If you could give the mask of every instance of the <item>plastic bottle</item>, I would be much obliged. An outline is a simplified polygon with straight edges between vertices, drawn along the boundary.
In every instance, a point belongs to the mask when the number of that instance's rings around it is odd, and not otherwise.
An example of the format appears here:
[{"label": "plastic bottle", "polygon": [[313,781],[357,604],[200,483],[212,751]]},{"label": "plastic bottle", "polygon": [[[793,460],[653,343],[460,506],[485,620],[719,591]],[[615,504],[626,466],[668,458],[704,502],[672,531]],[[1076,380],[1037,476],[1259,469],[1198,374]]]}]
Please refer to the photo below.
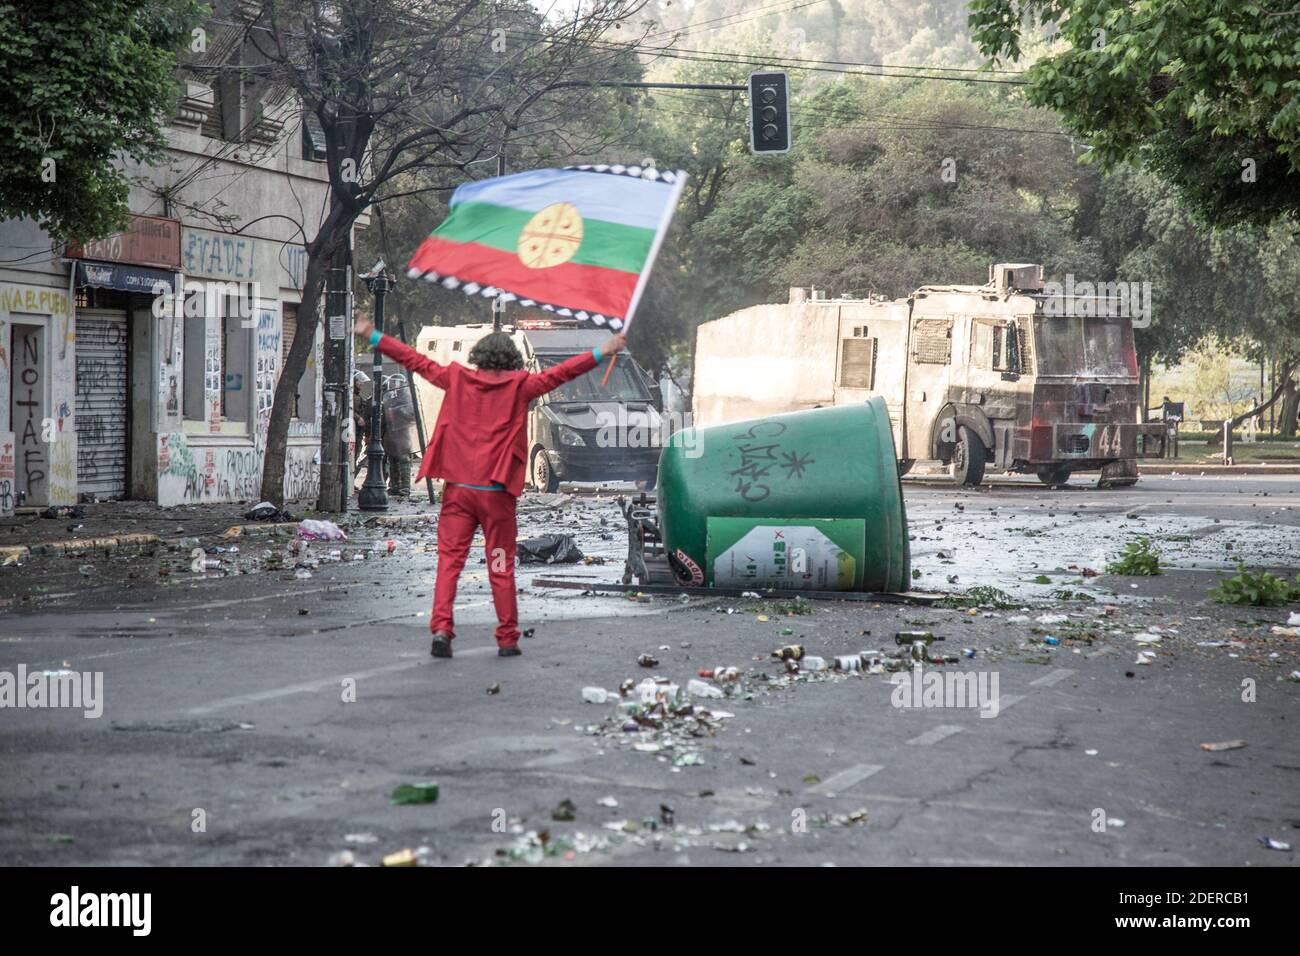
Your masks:
[{"label": "plastic bottle", "polygon": [[610,695],[604,688],[590,686],[582,688],[582,697],[585,702],[597,704],[603,704],[609,699]]},{"label": "plastic bottle", "polygon": [[802,659],[801,664],[803,669],[811,672],[824,671],[829,668],[825,659],[817,656],[807,656]]},{"label": "plastic bottle", "polygon": [[716,686],[697,679],[691,679],[688,683],[686,689],[688,694],[698,697],[711,698],[720,698],[724,697],[722,690]]}]

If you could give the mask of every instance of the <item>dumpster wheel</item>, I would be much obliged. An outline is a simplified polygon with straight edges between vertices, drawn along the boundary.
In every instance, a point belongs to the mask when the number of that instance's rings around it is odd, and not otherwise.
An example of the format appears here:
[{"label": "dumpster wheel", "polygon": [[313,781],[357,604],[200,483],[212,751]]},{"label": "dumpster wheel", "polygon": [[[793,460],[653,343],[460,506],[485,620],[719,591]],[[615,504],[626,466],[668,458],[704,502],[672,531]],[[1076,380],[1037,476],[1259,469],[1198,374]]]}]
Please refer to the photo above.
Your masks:
[{"label": "dumpster wheel", "polygon": [[1039,481],[1050,487],[1064,486],[1068,483],[1071,471],[1063,467],[1054,469],[1042,469],[1036,472]]}]

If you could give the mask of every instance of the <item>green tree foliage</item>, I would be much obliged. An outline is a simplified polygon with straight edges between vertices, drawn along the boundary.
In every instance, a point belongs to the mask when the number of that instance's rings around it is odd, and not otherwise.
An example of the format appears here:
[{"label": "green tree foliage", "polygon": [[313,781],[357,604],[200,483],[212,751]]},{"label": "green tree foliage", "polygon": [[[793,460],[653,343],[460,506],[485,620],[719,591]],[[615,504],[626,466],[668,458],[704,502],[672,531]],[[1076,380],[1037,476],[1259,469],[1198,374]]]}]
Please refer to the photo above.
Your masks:
[{"label": "green tree foliage", "polygon": [[174,75],[178,51],[192,42],[191,30],[202,10],[193,0],[96,0],[44,0],[40,2],[0,3],[0,96],[6,143],[0,158],[0,218],[29,217],[39,222],[56,240],[100,238],[126,223],[128,182],[120,161],[123,155],[143,164],[158,161],[166,141],[160,125],[175,106],[178,90]]},{"label": "green tree foliage", "polygon": [[[1270,221],[1282,213],[1300,211],[1300,12],[1291,5],[1240,0],[1146,0],[1140,3],[1117,3],[1112,0],[971,0],[971,33],[982,52],[995,61],[1015,61],[1039,55],[1026,72],[1028,101],[1058,111],[1068,126],[1093,145],[1096,159],[1108,167],[1135,161],[1175,186],[1198,214],[1215,224]],[[1048,40],[1034,29],[1046,25]]]},{"label": "green tree foliage", "polygon": [[1085,232],[1096,236],[1104,275],[1127,281],[1152,283],[1152,324],[1135,330],[1139,360],[1145,372],[1154,364],[1175,365],[1192,349],[1208,340],[1254,359],[1276,360],[1284,371],[1297,355],[1300,338],[1300,250],[1295,223],[1290,216],[1280,216],[1267,226],[1238,225],[1213,228],[1196,218],[1190,207],[1157,176],[1131,167],[1119,167],[1103,178],[1082,224]]}]

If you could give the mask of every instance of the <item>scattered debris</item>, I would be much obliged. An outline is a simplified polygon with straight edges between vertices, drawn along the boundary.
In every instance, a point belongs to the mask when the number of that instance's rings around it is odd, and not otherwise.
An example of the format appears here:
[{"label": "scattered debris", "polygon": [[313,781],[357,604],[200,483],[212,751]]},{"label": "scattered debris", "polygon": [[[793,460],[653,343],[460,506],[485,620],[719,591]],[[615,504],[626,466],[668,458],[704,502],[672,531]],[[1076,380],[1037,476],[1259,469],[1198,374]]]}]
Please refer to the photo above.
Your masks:
[{"label": "scattered debris", "polygon": [[1204,743],[1200,745],[1203,750],[1211,752],[1218,752],[1239,749],[1243,748],[1247,746],[1246,741],[1242,740],[1229,740],[1231,741]]},{"label": "scattered debris", "polygon": [[721,698],[725,696],[723,692],[720,688],[697,679],[691,679],[688,683],[686,689],[687,693],[693,696],[715,699]]},{"label": "scattered debris", "polygon": [[572,536],[567,534],[547,534],[522,540],[516,543],[518,564],[529,564],[577,563],[583,561],[584,555],[576,545]]},{"label": "scattered debris", "polygon": [[48,507],[39,513],[42,519],[80,519],[85,517],[85,509],[80,506],[72,506],[70,507]]},{"label": "scattered debris", "polygon": [[436,782],[416,784],[401,784],[391,792],[390,805],[426,804],[436,802],[439,795],[439,786]]},{"label": "scattered debris", "polygon": [[304,519],[299,523],[296,533],[298,537],[304,540],[338,540],[345,539],[346,535],[338,525],[326,520]]},{"label": "scattered debris", "polygon": [[244,518],[248,520],[287,523],[294,521],[294,516],[286,510],[278,508],[271,502],[263,501],[255,505],[248,511],[244,513]]},{"label": "scattered debris", "polygon": [[739,669],[735,667],[717,667],[709,669],[699,669],[698,676],[702,678],[715,680],[720,683],[726,683],[739,681],[741,677],[741,673]]}]

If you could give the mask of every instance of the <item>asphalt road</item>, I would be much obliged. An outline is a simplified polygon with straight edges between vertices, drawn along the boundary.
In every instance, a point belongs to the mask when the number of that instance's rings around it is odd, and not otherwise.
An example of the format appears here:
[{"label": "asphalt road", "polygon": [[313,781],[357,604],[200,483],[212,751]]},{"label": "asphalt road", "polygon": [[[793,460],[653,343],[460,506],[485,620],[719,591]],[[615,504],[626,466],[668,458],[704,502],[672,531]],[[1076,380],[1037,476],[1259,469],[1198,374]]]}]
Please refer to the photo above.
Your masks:
[{"label": "asphalt road", "polygon": [[[242,542],[239,554],[215,553],[221,569],[193,574],[189,554],[165,550],[98,561],[51,557],[0,571],[0,673],[27,669],[103,672],[103,716],[94,719],[75,709],[0,708],[0,864],[326,864],[344,850],[367,865],[408,846],[427,864],[599,865],[944,864],[1293,865],[1296,852],[1266,849],[1261,836],[1294,845],[1300,837],[1300,737],[1296,732],[1300,638],[1274,633],[1294,608],[1231,608],[1205,601],[1220,572],[1242,557],[1251,567],[1300,568],[1300,480],[1281,478],[1150,478],[1123,492],[1007,485],[971,492],[906,482],[918,586],[957,592],[980,585],[1000,588],[1017,606],[978,611],[817,601],[798,615],[768,601],[606,597],[530,589],[528,580],[547,569],[521,568],[525,656],[496,658],[485,568],[471,566],[461,586],[455,659],[429,658],[427,617],[434,563],[432,530],[386,533],[288,555],[286,541]],[[789,676],[768,654],[794,640],[821,657],[893,647],[897,630],[932,630],[961,663],[926,668],[983,678],[997,716],[967,706],[902,706],[889,674]],[[684,686],[699,668],[726,664],[747,671],[726,700],[695,700],[716,715],[628,733],[614,703],[584,704],[581,690],[662,675]],[[572,572],[614,581],[621,570],[623,527],[609,499],[533,500],[521,533],[571,531],[584,551],[610,560]],[[1129,540],[1145,534],[1160,546],[1168,572],[1156,578],[1092,575]],[[436,804],[390,806],[397,784],[431,780],[441,787]],[[1201,744],[1237,740],[1245,747],[1207,752]],[[566,799],[575,819],[552,819]]]}]

